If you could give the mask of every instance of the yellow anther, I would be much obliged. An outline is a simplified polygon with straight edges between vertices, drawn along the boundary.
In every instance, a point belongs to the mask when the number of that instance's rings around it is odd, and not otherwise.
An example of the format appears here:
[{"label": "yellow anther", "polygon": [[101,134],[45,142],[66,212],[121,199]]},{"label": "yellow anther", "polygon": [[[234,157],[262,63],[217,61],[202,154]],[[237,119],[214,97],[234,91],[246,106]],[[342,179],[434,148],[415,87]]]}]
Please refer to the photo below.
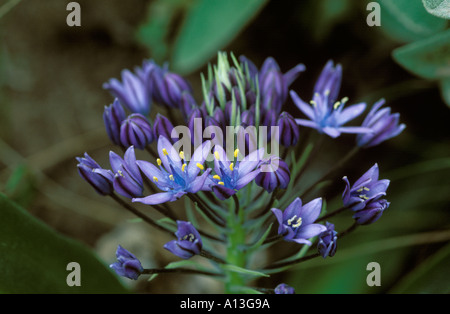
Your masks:
[{"label": "yellow anther", "polygon": [[214,175],[213,178],[219,180],[221,179],[219,175]]},{"label": "yellow anther", "polygon": [[295,215],[289,219],[288,220],[287,222],[289,226],[293,223],[292,222],[298,217]]},{"label": "yellow anther", "polygon": [[185,152],[181,151],[179,153],[180,158],[184,160],[184,153]]},{"label": "yellow anther", "polygon": [[342,98],[341,102],[344,103],[345,103],[350,99],[347,97],[343,97],[345,98]]},{"label": "yellow anther", "polygon": [[330,90],[328,89],[324,92],[325,96],[328,96],[330,94]]},{"label": "yellow anther", "polygon": [[186,167],[186,163],[185,162],[182,166],[181,170],[184,172]]},{"label": "yellow anther", "polygon": [[366,200],[370,199],[365,195],[359,195],[360,198]]},{"label": "yellow anther", "polygon": [[121,170],[118,170],[118,174],[123,177],[124,177],[124,176]]},{"label": "yellow anther", "polygon": [[333,108],[336,110],[341,104],[341,103],[342,102],[338,101],[334,104]]},{"label": "yellow anther", "polygon": [[169,179],[172,181],[174,181],[174,179],[173,175],[169,175]]},{"label": "yellow anther", "polygon": [[158,158],[157,161],[158,166],[161,166],[162,162],[161,159]]},{"label": "yellow anther", "polygon": [[196,163],[196,165],[200,170],[204,170],[204,166],[202,164],[198,163]]},{"label": "yellow anther", "polygon": [[168,153],[166,149],[164,148],[163,147],[162,151],[164,155],[168,155]]},{"label": "yellow anther", "polygon": [[313,100],[311,100],[310,103],[312,105],[315,107],[316,106],[316,102]]},{"label": "yellow anther", "polygon": [[220,181],[219,180],[218,184],[224,186],[224,182]]},{"label": "yellow anther", "polygon": [[361,188],[356,191],[358,192],[362,192],[363,190],[363,188]]},{"label": "yellow anther", "polygon": [[230,163],[230,166],[229,167],[232,172],[234,169],[234,163]]},{"label": "yellow anther", "polygon": [[158,182],[158,178],[155,176],[153,176],[153,180],[154,182]]},{"label": "yellow anther", "polygon": [[302,218],[301,217],[295,222],[297,223],[292,225],[293,228],[297,228],[301,226],[302,222]]},{"label": "yellow anther", "polygon": [[237,158],[239,151],[239,149],[236,149],[234,152],[234,157]]},{"label": "yellow anther", "polygon": [[366,191],[370,191],[370,189],[366,187],[362,188]]},{"label": "yellow anther", "polygon": [[215,150],[214,154],[216,159],[219,160],[220,160],[220,156],[217,150],[216,152]]}]

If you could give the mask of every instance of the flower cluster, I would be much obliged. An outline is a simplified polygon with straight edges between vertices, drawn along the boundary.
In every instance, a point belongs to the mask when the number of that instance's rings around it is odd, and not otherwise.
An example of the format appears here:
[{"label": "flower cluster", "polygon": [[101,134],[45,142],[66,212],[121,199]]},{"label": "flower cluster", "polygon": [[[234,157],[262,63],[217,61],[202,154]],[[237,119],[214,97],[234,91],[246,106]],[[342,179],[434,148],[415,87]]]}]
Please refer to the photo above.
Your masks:
[{"label": "flower cluster", "polygon": [[[123,157],[112,150],[109,154],[110,169],[104,169],[86,153],[78,159],[78,173],[101,195],[108,196],[152,226],[177,237],[162,246],[178,258],[195,260],[196,256],[210,259],[215,266],[208,270],[177,268],[145,269],[133,254],[119,246],[116,253],[117,262],[111,265],[118,275],[136,280],[140,275],[173,272],[219,276],[224,280],[227,292],[239,293],[249,282],[249,277],[260,277],[283,271],[287,267],[315,257],[333,257],[337,251],[337,240],[361,225],[369,225],[378,220],[390,204],[385,197],[390,180],[380,178],[377,163],[352,184],[347,176],[343,177],[342,209],[325,210],[325,201],[332,196],[324,194],[311,197],[310,192],[321,193],[320,183],[339,170],[350,156],[344,157],[319,180],[305,180],[303,174],[320,152],[319,148],[312,150],[316,139],[334,140],[344,134],[355,137],[355,148],[351,152],[376,146],[400,134],[406,126],[399,123],[399,114],[383,107],[385,99],[376,102],[360,125],[346,125],[361,116],[368,106],[365,102],[348,105],[349,97],[339,98],[343,76],[343,66],[328,60],[317,80],[310,101],[304,101],[291,87],[305,67],[300,63],[285,73],[273,58],[267,57],[260,68],[244,56],[236,57],[231,53],[231,64],[226,53],[219,53],[216,65],[208,67],[208,76],[202,76],[202,99],[196,99],[190,84],[181,76],[170,71],[168,65],[160,66],[150,59],[132,71],[123,69],[121,79],[111,79],[103,85],[115,99],[104,110],[103,119],[107,134],[113,144],[123,150]],[[259,250],[268,249],[274,245],[303,246],[302,250],[291,257],[266,265],[251,264],[252,255]],[[329,219],[343,211],[353,212],[354,224],[339,232]],[[293,294],[295,288],[281,283],[274,289],[264,290],[279,294]],[[144,210],[148,207],[156,209],[165,219],[156,220]],[[300,110],[293,112],[287,111],[289,100]],[[157,111],[153,104],[164,107],[168,117]],[[301,136],[308,128],[316,138]],[[305,255],[315,242],[316,253]],[[212,225],[216,232],[211,233],[204,223]],[[277,224],[277,233],[270,228]]]}]

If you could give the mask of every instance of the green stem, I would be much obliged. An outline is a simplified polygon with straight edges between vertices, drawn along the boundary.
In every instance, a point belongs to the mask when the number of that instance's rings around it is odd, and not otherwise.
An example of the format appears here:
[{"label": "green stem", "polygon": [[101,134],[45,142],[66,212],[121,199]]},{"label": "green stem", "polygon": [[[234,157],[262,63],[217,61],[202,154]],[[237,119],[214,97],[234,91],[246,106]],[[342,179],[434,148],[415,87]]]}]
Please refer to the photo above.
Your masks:
[{"label": "green stem", "polygon": [[[227,264],[234,265],[242,268],[246,268],[247,259],[246,252],[241,248],[245,243],[246,235],[244,225],[245,217],[243,209],[239,207],[239,203],[237,197],[233,197],[234,201],[234,206],[230,204],[229,213],[227,221],[228,232],[227,236],[228,242],[226,260]],[[226,276],[225,293],[236,293],[234,287],[245,285],[245,280],[242,275],[234,271],[226,270]]]},{"label": "green stem", "polygon": [[166,273],[187,274],[193,274],[211,276],[222,276],[222,274],[215,273],[211,272],[189,269],[180,268],[168,269],[162,268],[164,269],[146,269],[141,273],[147,275]]}]

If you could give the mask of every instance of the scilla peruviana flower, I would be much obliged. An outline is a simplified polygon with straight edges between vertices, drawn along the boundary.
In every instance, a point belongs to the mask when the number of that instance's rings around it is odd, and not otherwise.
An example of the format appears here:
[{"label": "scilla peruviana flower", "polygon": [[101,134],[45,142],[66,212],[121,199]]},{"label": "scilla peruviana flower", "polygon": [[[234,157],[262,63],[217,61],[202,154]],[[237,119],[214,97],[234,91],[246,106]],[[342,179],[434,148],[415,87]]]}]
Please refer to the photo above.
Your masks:
[{"label": "scilla peruviana flower", "polygon": [[125,277],[133,280],[137,280],[144,270],[138,258],[134,255],[119,245],[116,251],[117,262],[114,263],[109,266],[117,273],[117,275]]},{"label": "scilla peruviana flower", "polygon": [[175,234],[178,240],[173,240],[165,244],[164,248],[168,250],[174,254],[184,259],[188,259],[195,255],[200,254],[202,249],[202,241],[199,233],[196,229],[190,222],[182,221],[177,221],[177,230]]},{"label": "scilla peruviana flower", "polygon": [[187,193],[195,193],[201,190],[211,169],[207,169],[199,176],[200,171],[204,170],[204,163],[209,153],[211,142],[206,141],[196,149],[190,161],[185,160],[183,150],[178,154],[167,138],[160,136],[158,142],[158,148],[159,158],[157,160],[158,167],[149,162],[140,160],[136,162],[146,177],[150,179],[162,192],[154,194],[141,198],[134,198],[132,202],[140,202],[149,205],[153,205],[176,200]]},{"label": "scilla peruviana flower", "polygon": [[249,183],[262,171],[258,166],[264,154],[264,148],[261,148],[251,153],[241,160],[239,157],[239,149],[234,150],[234,161],[229,160],[225,151],[221,146],[216,145],[214,153],[214,165],[215,175],[210,176],[207,184],[210,188],[220,200],[224,200],[230,197]]},{"label": "scilla peruviana flower", "polygon": [[378,180],[379,176],[379,168],[377,163],[365,173],[351,186],[349,181],[346,175],[343,179],[346,184],[342,197],[344,206],[348,206],[354,211],[358,211],[364,208],[370,201],[379,199],[382,196],[386,195],[386,191],[390,183],[390,181],[386,179]]},{"label": "scilla peruviana flower", "polygon": [[300,198],[296,198],[283,212],[279,209],[275,208],[270,209],[275,215],[279,223],[278,234],[283,236],[286,241],[291,241],[303,244],[311,245],[312,243],[308,239],[318,235],[328,229],[324,225],[314,223],[320,214],[322,206],[322,198],[317,198],[302,206],[302,202]]}]

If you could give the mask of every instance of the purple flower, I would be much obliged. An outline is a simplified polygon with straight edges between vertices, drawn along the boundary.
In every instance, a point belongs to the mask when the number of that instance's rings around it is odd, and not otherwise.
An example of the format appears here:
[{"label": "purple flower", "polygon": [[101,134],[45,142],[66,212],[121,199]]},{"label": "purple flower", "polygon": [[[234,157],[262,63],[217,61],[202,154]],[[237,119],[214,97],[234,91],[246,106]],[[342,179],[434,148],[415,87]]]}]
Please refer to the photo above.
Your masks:
[{"label": "purple flower", "polygon": [[142,76],[143,75],[137,75],[126,69],[122,71],[122,82],[114,78],[110,79],[109,82],[104,84],[103,87],[109,91],[110,91],[113,96],[118,98],[121,103],[134,113],[140,113],[144,115],[148,115],[151,107],[151,94],[146,82]]},{"label": "purple flower", "polygon": [[320,198],[315,199],[303,206],[300,198],[296,198],[283,212],[279,209],[275,208],[270,209],[275,215],[279,223],[278,234],[283,236],[286,241],[293,241],[302,244],[312,245],[312,243],[308,239],[318,235],[326,230],[326,227],[320,224],[315,224],[314,222],[320,214],[322,206],[322,199]]},{"label": "purple flower", "polygon": [[191,88],[188,82],[183,78],[179,75],[168,71],[167,66],[163,67],[155,66],[149,73],[149,80],[150,88],[153,92],[153,100],[161,105],[163,105],[174,108],[180,108],[182,104],[182,95],[186,92],[191,93]]},{"label": "purple flower", "polygon": [[279,126],[280,142],[284,147],[294,146],[298,142],[299,136],[299,127],[296,123],[295,119],[287,112],[282,112],[278,118],[277,123],[278,128]]},{"label": "purple flower", "polygon": [[357,146],[366,148],[377,145],[384,141],[394,137],[400,134],[405,129],[406,125],[404,124],[399,124],[399,113],[391,114],[391,108],[387,107],[379,110],[386,100],[382,99],[375,103],[363,122],[362,126],[371,129],[371,133],[357,135]]},{"label": "purple flower", "polygon": [[249,183],[254,180],[261,170],[258,166],[264,153],[264,147],[251,153],[244,158],[240,158],[238,149],[234,151],[234,160],[230,161],[227,156],[225,150],[220,146],[216,145],[214,153],[215,175],[209,177],[208,184],[211,189],[219,199],[224,200],[230,197]]},{"label": "purple flower", "polygon": [[347,98],[345,98],[340,101],[333,103],[329,101],[332,99],[324,94],[315,93],[310,105],[306,103],[293,91],[291,91],[291,96],[295,104],[309,119],[296,119],[297,124],[315,129],[330,136],[330,137],[335,138],[341,135],[341,133],[366,133],[371,132],[371,129],[364,127],[360,127],[342,126],[357,117],[367,108],[365,103],[356,104],[344,109]]},{"label": "purple flower", "polygon": [[173,240],[165,244],[163,247],[179,257],[184,259],[188,259],[195,255],[200,254],[202,249],[202,241],[199,232],[195,228],[190,222],[181,221],[177,221],[177,226],[178,228],[176,234],[177,240]]},{"label": "purple flower", "polygon": [[99,194],[104,195],[108,195],[112,194],[114,190],[113,187],[114,174],[110,170],[106,170],[100,167],[98,163],[94,160],[85,152],[84,157],[78,157],[76,158],[79,163],[77,167],[79,175],[89,183]]},{"label": "purple flower", "polygon": [[272,193],[275,188],[286,189],[290,181],[290,173],[288,165],[279,157],[271,157],[265,160],[260,163],[261,172],[255,177],[255,183],[259,186],[264,188],[267,192]]},{"label": "purple flower", "polygon": [[383,199],[373,200],[368,203],[363,209],[356,211],[353,217],[359,225],[366,225],[371,224],[378,220],[386,209],[389,207],[390,203]]},{"label": "purple flower", "polygon": [[277,294],[295,294],[295,289],[292,287],[284,283],[282,283],[278,285],[277,286],[274,290],[274,293]]},{"label": "purple flower", "polygon": [[342,196],[344,206],[348,206],[354,211],[358,211],[362,209],[370,202],[379,198],[384,195],[386,195],[386,191],[389,185],[390,181],[386,179],[378,180],[379,174],[379,169],[377,164],[372,167],[351,186],[347,177],[346,176],[342,179],[346,182],[346,186]]},{"label": "purple flower", "polygon": [[150,179],[163,192],[154,194],[143,198],[134,198],[132,202],[140,202],[149,205],[153,205],[176,200],[187,193],[197,193],[203,186],[211,169],[207,169],[199,176],[200,171],[205,169],[203,165],[209,153],[211,142],[206,141],[196,149],[190,161],[185,160],[184,154],[182,151],[178,154],[170,142],[165,137],[160,136],[158,142],[158,152],[160,157],[157,161],[158,167],[149,162],[140,160],[136,162],[146,177]]},{"label": "purple flower", "polygon": [[117,262],[110,265],[110,268],[114,269],[117,275],[125,277],[133,280],[137,280],[144,270],[142,266],[140,261],[136,258],[137,257],[119,245],[116,251]]},{"label": "purple flower", "polygon": [[146,117],[140,114],[136,113],[130,115],[127,119],[123,121],[120,130],[120,138],[121,144],[125,147],[133,146],[139,149],[143,150],[149,144],[153,141],[154,137],[152,127],[150,123]]},{"label": "purple flower", "polygon": [[122,121],[126,120],[126,115],[125,111],[117,98],[113,102],[110,106],[105,106],[104,112],[103,114],[103,118],[107,133],[112,142],[117,145],[121,145],[120,136],[120,129]]},{"label": "purple flower", "polygon": [[110,154],[110,163],[113,171],[115,175],[114,178],[114,188],[116,192],[125,197],[129,198],[138,197],[142,196],[143,192],[143,180],[136,162],[136,158],[134,148],[135,147],[131,146],[126,150],[123,160],[119,155],[111,151]]},{"label": "purple flower", "polygon": [[318,246],[317,247],[320,254],[323,258],[329,257],[333,257],[335,254],[337,246],[337,233],[334,229],[334,224],[327,222],[326,223],[326,231],[322,232],[319,236]]}]

